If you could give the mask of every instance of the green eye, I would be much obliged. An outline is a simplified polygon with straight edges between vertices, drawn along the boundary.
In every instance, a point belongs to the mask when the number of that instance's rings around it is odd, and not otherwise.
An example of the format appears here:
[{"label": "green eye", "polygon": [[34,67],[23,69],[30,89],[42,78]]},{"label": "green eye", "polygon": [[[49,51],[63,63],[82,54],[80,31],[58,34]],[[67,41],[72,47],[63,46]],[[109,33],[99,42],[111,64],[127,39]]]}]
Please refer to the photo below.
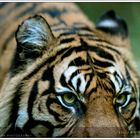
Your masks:
[{"label": "green eye", "polygon": [[[128,103],[130,98],[129,93],[125,92],[124,93],[117,96],[115,100],[115,102],[117,105],[118,106],[124,106]],[[129,97],[129,98],[128,99],[128,97]]]},{"label": "green eye", "polygon": [[74,95],[70,93],[67,93],[63,95],[63,99],[66,104],[70,105],[74,103],[76,99],[75,95]]},{"label": "green eye", "polygon": [[119,95],[116,99],[116,103],[120,105],[124,104],[124,103],[126,100],[126,96],[124,95]]}]

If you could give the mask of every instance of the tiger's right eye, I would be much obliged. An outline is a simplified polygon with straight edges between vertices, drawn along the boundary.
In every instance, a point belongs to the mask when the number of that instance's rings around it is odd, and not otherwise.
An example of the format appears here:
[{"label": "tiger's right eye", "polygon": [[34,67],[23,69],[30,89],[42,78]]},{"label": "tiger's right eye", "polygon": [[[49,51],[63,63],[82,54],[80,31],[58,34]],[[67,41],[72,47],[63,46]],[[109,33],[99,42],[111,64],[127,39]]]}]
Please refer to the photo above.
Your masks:
[{"label": "tiger's right eye", "polygon": [[126,95],[119,95],[116,99],[116,103],[121,106],[122,105],[126,102],[127,98]]},{"label": "tiger's right eye", "polygon": [[115,104],[118,106],[120,106],[125,107],[123,106],[127,105],[128,101],[129,103],[130,97],[130,93],[129,92],[125,92],[117,96],[115,100]]}]

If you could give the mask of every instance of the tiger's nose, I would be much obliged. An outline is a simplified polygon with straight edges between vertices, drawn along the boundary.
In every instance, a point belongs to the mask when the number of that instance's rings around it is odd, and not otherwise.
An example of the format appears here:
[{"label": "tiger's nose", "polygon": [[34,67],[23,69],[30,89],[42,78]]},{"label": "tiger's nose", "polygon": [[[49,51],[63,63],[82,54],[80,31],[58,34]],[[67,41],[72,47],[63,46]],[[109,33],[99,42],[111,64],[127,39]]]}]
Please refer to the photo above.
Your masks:
[{"label": "tiger's nose", "polygon": [[86,113],[85,114],[78,123],[77,126],[73,132],[72,137],[93,137],[100,138],[98,137],[104,138],[109,137],[107,138],[116,137],[127,137],[128,133],[128,131],[125,123],[122,117],[117,114],[116,111],[115,111],[111,100],[107,100],[103,98],[101,98],[96,100],[95,100],[89,105]]}]

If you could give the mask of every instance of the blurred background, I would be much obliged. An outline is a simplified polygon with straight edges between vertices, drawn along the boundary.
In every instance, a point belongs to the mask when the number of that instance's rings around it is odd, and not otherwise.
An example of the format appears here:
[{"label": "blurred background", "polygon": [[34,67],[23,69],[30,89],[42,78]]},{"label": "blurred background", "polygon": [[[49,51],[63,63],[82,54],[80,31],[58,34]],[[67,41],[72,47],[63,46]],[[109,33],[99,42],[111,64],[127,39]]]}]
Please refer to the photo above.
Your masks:
[{"label": "blurred background", "polygon": [[[126,21],[128,25],[129,33],[132,47],[132,51],[134,55],[135,60],[137,65],[137,69],[140,70],[140,3],[134,2],[79,2],[77,3],[84,13],[95,23],[98,21],[99,17],[107,11],[112,9],[115,10],[118,15],[123,17]],[[139,72],[140,74],[140,71]]]}]

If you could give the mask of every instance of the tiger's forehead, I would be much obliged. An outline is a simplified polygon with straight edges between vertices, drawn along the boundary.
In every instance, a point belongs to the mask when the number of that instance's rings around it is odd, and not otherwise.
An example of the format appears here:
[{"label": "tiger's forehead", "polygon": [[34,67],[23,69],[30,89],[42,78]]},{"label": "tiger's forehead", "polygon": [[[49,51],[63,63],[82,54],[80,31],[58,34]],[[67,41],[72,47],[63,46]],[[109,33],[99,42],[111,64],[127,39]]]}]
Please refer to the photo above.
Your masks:
[{"label": "tiger's forehead", "polygon": [[[44,55],[45,55],[44,59],[42,59],[43,57],[38,61],[43,75],[42,76],[44,80],[48,80],[53,78],[54,82],[49,83],[54,86],[54,90],[57,92],[67,92],[82,93],[80,94],[95,92],[95,88],[97,87],[101,87],[106,90],[108,90],[114,92],[119,92],[123,85],[124,86],[129,86],[129,81],[131,78],[130,73],[133,73],[132,72],[128,67],[124,60],[120,51],[114,46],[104,41],[97,41],[97,37],[93,39],[93,35],[91,39],[85,39],[85,37],[78,37],[77,36],[77,35],[71,35],[68,37],[74,38],[70,43],[67,43],[67,39],[71,39],[69,38],[65,38],[65,40],[60,40],[61,44],[55,47],[52,52],[48,53],[48,54],[47,58],[45,53]],[[76,39],[73,37],[75,36],[77,37]],[[39,70],[38,68],[37,71]]]},{"label": "tiger's forehead", "polygon": [[[129,84],[127,80],[126,78],[125,80],[125,72],[123,73],[122,74],[121,69],[125,69],[123,60],[120,58],[118,63],[116,59],[116,58],[111,55],[101,48],[96,48],[98,47],[93,46],[92,51],[88,51],[84,50],[79,52],[75,50],[72,51],[68,53],[66,58],[64,57],[61,61],[56,64],[53,70],[53,74],[55,82],[55,88],[57,92],[71,92],[83,94],[92,92],[97,86],[97,85],[101,84],[104,88],[109,88],[106,90],[111,90],[117,92],[119,92],[122,86],[122,84]],[[122,81],[123,78],[123,83],[119,81]],[[110,59],[110,61],[107,60]]]}]

